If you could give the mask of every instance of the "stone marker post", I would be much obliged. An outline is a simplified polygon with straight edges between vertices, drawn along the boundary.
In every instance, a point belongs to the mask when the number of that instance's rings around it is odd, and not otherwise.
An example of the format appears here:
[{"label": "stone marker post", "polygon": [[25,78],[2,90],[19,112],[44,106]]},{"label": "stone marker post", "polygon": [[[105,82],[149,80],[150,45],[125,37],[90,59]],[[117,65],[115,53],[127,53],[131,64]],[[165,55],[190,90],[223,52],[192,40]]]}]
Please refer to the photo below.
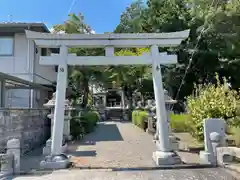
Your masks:
[{"label": "stone marker post", "polygon": [[20,143],[19,139],[12,139],[8,141],[7,144],[7,154],[9,155],[13,155],[14,159],[13,167],[14,173],[19,173],[20,171]]},{"label": "stone marker post", "polygon": [[225,134],[225,121],[221,119],[216,119],[212,118],[214,119],[205,119],[204,122],[204,143],[205,149],[204,151],[200,151],[200,158],[202,162],[207,163],[214,165],[218,164],[217,163],[217,156],[216,149],[217,147],[221,147],[226,145]]}]

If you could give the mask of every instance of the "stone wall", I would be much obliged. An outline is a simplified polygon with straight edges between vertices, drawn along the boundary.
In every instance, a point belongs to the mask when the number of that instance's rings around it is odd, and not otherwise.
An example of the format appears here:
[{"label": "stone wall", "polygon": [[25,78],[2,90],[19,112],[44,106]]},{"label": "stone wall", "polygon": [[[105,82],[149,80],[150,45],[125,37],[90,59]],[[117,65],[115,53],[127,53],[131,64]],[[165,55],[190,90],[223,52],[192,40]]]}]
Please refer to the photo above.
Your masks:
[{"label": "stone wall", "polygon": [[9,139],[16,138],[20,140],[21,148],[21,154],[23,154],[41,145],[46,142],[50,135],[51,122],[47,117],[48,112],[49,114],[49,110],[43,109],[16,109],[10,108],[12,109],[0,109],[0,147],[1,153],[5,153],[6,151],[6,144]]}]

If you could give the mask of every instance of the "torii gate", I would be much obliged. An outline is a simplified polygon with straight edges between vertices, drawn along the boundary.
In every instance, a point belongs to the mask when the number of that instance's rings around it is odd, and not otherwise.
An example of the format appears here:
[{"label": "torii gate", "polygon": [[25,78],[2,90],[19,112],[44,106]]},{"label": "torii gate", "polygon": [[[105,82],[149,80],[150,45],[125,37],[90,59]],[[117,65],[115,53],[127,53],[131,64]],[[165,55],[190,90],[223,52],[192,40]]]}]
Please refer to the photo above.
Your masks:
[{"label": "torii gate", "polygon": [[[168,64],[177,63],[177,55],[167,55],[167,53],[159,53],[158,47],[173,47],[177,46],[185,39],[189,36],[189,30],[170,33],[157,33],[149,34],[151,33],[133,34],[56,34],[42,33],[30,31],[26,31],[27,38],[34,41],[38,47],[53,48],[60,48],[60,54],[49,56],[40,56],[40,64],[45,65],[58,65],[57,85],[56,92],[56,101],[54,117],[54,122],[52,138],[52,145],[51,149],[52,155],[56,155],[61,154],[63,128],[64,122],[64,103],[67,84],[68,65],[79,65],[83,66],[94,65],[143,65],[152,64],[152,72],[156,104],[157,124],[157,129],[159,142],[157,144],[157,150],[153,154],[154,159],[158,165],[165,165],[174,164],[176,161],[176,154],[170,149],[168,125],[164,98],[164,94],[160,64]],[[68,47],[95,48],[105,48],[105,56],[77,56],[72,54],[68,54]],[[134,48],[137,47],[150,47],[150,55],[136,56],[114,56],[114,48]]]}]

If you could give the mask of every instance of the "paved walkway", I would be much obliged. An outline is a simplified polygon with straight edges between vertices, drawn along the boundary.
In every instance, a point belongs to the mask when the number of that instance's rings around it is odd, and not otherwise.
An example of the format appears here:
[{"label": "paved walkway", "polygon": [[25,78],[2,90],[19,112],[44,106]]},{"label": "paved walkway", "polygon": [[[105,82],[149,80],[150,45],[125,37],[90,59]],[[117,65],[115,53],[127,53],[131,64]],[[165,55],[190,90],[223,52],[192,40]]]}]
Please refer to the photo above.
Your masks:
[{"label": "paved walkway", "polygon": [[49,173],[45,173],[25,176],[21,176],[7,179],[8,180],[65,180],[239,180],[235,177],[239,177],[239,174],[233,174],[228,173],[225,169],[215,168],[208,169],[194,169],[168,170],[134,171],[111,171],[89,170],[60,170]]},{"label": "paved walkway", "polygon": [[[65,180],[120,180],[124,179],[129,180],[186,180],[235,180],[234,176],[236,177],[240,177],[237,173],[237,175],[230,174],[224,169],[219,168],[199,169],[183,169],[161,170],[145,170],[149,167],[154,167],[155,165],[152,160],[152,153],[155,149],[155,145],[152,140],[152,136],[144,132],[130,123],[112,122],[105,122],[98,125],[95,132],[86,136],[83,141],[73,144],[69,148],[69,153],[73,155],[72,159],[77,167],[91,167],[97,169],[87,169],[89,170],[78,169],[56,170],[52,172],[38,172],[24,176],[20,176],[8,179],[21,180],[46,180],[50,179]],[[143,170],[135,170],[138,168],[143,168]]]},{"label": "paved walkway", "polygon": [[84,140],[80,142],[74,144],[69,147],[70,154],[74,156],[72,159],[76,166],[81,167],[106,168],[114,168],[143,167],[151,167],[155,165],[152,159],[152,154],[155,149],[152,136],[144,132],[140,129],[130,123],[112,122],[103,122],[98,125],[95,132],[85,136]]}]

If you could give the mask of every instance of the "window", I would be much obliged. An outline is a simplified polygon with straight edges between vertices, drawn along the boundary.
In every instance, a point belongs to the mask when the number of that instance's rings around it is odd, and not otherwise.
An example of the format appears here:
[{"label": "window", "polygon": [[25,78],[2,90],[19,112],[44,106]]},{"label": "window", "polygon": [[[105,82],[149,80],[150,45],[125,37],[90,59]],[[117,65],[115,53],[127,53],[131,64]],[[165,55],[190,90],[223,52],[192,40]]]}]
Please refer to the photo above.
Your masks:
[{"label": "window", "polygon": [[42,48],[41,51],[41,56],[47,56],[47,48]]},{"label": "window", "polygon": [[13,37],[0,37],[0,56],[3,55],[1,56],[7,55],[5,56],[9,56],[13,55]]}]

